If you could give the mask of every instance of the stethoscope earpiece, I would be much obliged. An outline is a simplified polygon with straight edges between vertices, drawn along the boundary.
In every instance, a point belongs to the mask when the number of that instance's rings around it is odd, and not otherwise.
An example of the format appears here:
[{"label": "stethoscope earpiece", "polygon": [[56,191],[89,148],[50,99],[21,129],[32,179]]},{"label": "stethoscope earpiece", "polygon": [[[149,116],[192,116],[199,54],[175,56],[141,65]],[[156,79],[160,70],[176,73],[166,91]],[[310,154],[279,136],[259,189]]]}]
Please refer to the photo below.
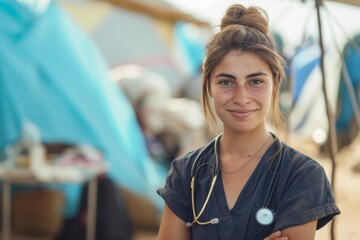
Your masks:
[{"label": "stethoscope earpiece", "polygon": [[210,224],[217,224],[219,223],[219,219],[218,218],[214,218],[212,219],[204,224],[201,222],[195,221],[191,223],[189,222],[186,223],[186,227],[188,228],[192,227],[195,223],[197,223],[201,225]]},{"label": "stethoscope earpiece", "polygon": [[210,223],[213,224],[218,224],[219,223],[219,219],[217,218],[215,218],[211,220]]}]

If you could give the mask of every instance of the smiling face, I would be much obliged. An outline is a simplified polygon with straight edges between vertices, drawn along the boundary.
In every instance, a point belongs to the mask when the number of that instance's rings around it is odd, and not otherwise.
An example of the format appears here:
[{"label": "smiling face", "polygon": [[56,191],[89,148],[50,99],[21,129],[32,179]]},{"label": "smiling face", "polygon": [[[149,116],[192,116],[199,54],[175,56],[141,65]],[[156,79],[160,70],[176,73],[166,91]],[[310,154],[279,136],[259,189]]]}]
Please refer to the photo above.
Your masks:
[{"label": "smiling face", "polygon": [[246,132],[251,131],[257,128],[265,128],[265,121],[271,106],[272,95],[274,87],[272,73],[268,64],[255,54],[247,52],[241,52],[233,50],[226,55],[219,65],[216,66],[211,75],[210,80],[210,94],[213,99],[215,112],[224,124],[224,131],[233,130],[231,131]]}]

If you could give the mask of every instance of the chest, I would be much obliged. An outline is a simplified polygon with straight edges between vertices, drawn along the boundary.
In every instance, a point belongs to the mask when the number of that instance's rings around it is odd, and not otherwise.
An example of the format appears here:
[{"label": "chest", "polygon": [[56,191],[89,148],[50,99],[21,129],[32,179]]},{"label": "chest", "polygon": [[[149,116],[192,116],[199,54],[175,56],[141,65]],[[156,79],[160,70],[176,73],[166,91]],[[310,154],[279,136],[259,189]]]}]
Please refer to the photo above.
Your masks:
[{"label": "chest", "polygon": [[[219,176],[215,185],[213,194],[209,203],[201,217],[200,220],[207,221],[216,217],[219,219],[219,224],[215,225],[196,225],[192,228],[194,239],[250,239],[245,237],[247,236],[252,235],[252,237],[265,236],[272,231],[273,225],[266,226],[262,226],[257,223],[255,219],[255,215],[257,210],[263,207],[263,203],[265,190],[268,181],[264,181],[264,179],[259,179],[250,172],[243,172],[240,174],[225,176],[222,172]],[[203,206],[199,202],[203,203],[207,192],[204,190],[197,206],[197,212]],[[261,239],[259,238],[251,238],[254,239]]]},{"label": "chest", "polygon": [[244,187],[248,181],[250,177],[250,174],[246,173],[245,175],[235,174],[237,175],[230,175],[222,174],[222,182],[224,190],[226,201],[229,209],[232,209],[237,201]]},{"label": "chest", "polygon": [[229,209],[232,209],[236,203],[240,196],[245,186],[248,182],[256,167],[258,163],[257,161],[254,161],[253,164],[249,164],[249,165],[241,169],[233,171],[234,172],[226,172],[222,171],[221,176],[224,192],[227,204]]}]

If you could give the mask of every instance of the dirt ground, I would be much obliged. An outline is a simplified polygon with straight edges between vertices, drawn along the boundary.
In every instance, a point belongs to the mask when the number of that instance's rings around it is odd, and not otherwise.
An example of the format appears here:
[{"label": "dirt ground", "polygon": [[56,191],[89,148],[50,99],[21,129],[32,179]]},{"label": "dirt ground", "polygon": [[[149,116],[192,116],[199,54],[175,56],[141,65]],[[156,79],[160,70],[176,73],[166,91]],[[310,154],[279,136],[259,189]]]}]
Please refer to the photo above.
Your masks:
[{"label": "dirt ground", "polygon": [[[351,170],[351,165],[339,163],[335,175],[335,184],[334,186],[335,194],[338,206],[342,213],[335,218],[335,235],[336,239],[341,240],[345,239],[348,240],[360,240],[360,219],[359,221],[360,213],[360,191],[359,187],[360,179],[360,173],[357,173]],[[330,240],[330,224],[329,224],[317,232],[316,240]],[[327,171],[329,178],[330,174],[331,163],[329,159],[322,159],[318,161],[324,166]],[[344,162],[348,159],[343,159]]]}]

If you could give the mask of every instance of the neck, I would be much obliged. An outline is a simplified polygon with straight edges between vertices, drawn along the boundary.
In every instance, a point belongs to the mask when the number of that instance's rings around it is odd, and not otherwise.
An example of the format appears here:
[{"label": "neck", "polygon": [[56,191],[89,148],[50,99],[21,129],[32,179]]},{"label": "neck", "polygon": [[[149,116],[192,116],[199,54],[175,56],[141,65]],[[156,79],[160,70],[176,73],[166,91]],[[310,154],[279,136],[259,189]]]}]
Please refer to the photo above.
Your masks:
[{"label": "neck", "polygon": [[246,169],[247,166],[256,166],[258,162],[271,144],[274,140],[269,132],[267,132],[257,138],[253,136],[249,139],[244,139],[243,137],[241,144],[246,146],[242,146],[240,150],[235,147],[240,145],[237,143],[238,139],[230,139],[228,135],[227,138],[220,140],[220,158],[221,170],[223,173],[228,175],[236,173],[243,169]]},{"label": "neck", "polygon": [[249,132],[234,133],[234,132],[224,132],[220,142],[220,147],[222,155],[225,154],[238,155],[236,156],[244,157],[249,155],[253,155],[271,136],[270,132],[265,128],[261,129],[257,129],[253,131]]}]

